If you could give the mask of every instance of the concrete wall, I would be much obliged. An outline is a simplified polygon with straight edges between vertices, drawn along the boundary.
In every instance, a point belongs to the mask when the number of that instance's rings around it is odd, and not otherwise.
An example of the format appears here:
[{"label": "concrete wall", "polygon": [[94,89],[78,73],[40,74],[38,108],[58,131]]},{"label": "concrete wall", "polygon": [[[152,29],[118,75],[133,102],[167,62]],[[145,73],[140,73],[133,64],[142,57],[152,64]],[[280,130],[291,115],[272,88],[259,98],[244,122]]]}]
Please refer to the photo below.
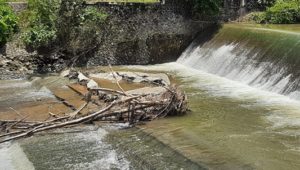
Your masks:
[{"label": "concrete wall", "polygon": [[[223,3],[223,5],[222,14],[216,18],[216,20],[223,21],[235,21],[251,12],[256,11],[260,11],[265,10],[264,0],[224,0]],[[213,19],[211,18],[206,18],[211,20]]]},{"label": "concrete wall", "polygon": [[[192,6],[181,0],[166,0],[161,3],[120,3],[116,4],[108,3],[86,3],[87,7],[92,6],[96,7],[100,10],[109,14],[109,18],[113,22],[116,32],[112,32],[112,34],[100,48],[86,54],[86,56],[80,58],[76,64],[78,66],[93,66],[106,65],[109,63],[113,65],[153,64],[167,62],[175,61],[192,41],[198,32],[214,23],[210,21],[203,22],[199,21],[194,21],[192,15]],[[5,75],[14,75],[18,73],[25,75],[34,72],[51,72],[56,71],[62,68],[66,62],[65,56],[60,56],[48,54],[40,54],[39,52],[17,47],[13,42],[9,42],[6,46],[0,49],[0,58],[3,64],[0,64],[0,68],[1,76],[7,78]],[[26,3],[8,3],[18,13],[26,7]],[[26,56],[25,62],[22,60]]]},{"label": "concrete wall", "polygon": [[8,4],[11,9],[12,7],[12,9],[15,13],[19,14],[24,10],[25,10],[27,6],[27,2],[9,2]]},{"label": "concrete wall", "polygon": [[[129,64],[153,64],[174,61],[179,57],[186,47],[190,44],[197,33],[204,28],[212,24],[214,22],[200,22],[192,20],[192,7],[188,5],[183,0],[166,0],[164,4],[156,3],[149,4],[137,3],[130,4],[120,3],[117,5],[106,3],[87,4],[87,6],[96,6],[101,10],[107,12],[117,28],[120,32],[110,41],[109,41],[94,54],[86,58],[86,66],[105,65],[109,63],[116,65]],[[81,61],[78,63],[85,63]]]}]

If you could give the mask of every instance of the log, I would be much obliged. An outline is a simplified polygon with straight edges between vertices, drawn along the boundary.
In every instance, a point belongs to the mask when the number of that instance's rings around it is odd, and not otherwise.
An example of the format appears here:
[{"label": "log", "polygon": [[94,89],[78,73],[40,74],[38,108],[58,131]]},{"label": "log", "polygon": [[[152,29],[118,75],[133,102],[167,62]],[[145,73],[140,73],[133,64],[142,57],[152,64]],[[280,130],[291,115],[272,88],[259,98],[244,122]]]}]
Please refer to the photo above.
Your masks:
[{"label": "log", "polygon": [[98,90],[102,91],[106,91],[108,92],[117,93],[123,95],[125,95],[123,92],[116,90],[104,88],[94,87],[90,88],[91,91],[100,91]]},{"label": "log", "polygon": [[[169,103],[166,101],[141,101],[143,102],[139,102],[138,104],[145,105],[166,105]],[[130,102],[130,104],[136,104],[136,102]]]},{"label": "log", "polygon": [[175,95],[174,94],[171,98],[171,99],[168,105],[158,114],[151,120],[153,121],[154,120],[159,116],[165,111],[166,111],[166,110],[170,105],[173,101],[173,99]]},{"label": "log", "polygon": [[49,111],[49,115],[52,117],[57,118],[59,117],[57,115],[50,112]]},{"label": "log", "polygon": [[132,109],[131,113],[131,117],[130,124],[133,124],[134,120],[135,108],[135,103],[132,104],[132,108],[131,111]]},{"label": "log", "polygon": [[[143,121],[147,120],[155,120],[156,118],[166,116],[170,111],[176,109],[179,113],[181,110],[186,111],[187,101],[186,94],[181,92],[176,86],[166,87],[168,90],[160,94],[160,96],[155,95],[149,96],[151,93],[147,94],[143,94],[139,96],[132,96],[127,94],[120,85],[117,79],[111,66],[109,65],[111,71],[113,75],[116,80],[117,84],[121,91],[105,88],[96,87],[90,88],[88,93],[86,95],[86,102],[79,108],[75,111],[63,116],[59,117],[53,113],[49,112],[49,117],[43,121],[25,121],[25,119],[15,120],[0,120],[0,124],[2,121],[6,126],[12,124],[7,130],[14,127],[17,128],[26,128],[30,130],[22,130],[15,132],[7,133],[0,136],[0,138],[11,135],[11,137],[0,141],[0,143],[28,136],[38,132],[57,128],[61,128],[66,126],[70,127],[76,126],[83,123],[90,122],[101,119],[105,117],[117,116],[128,113],[128,121],[131,125],[139,120]],[[91,99],[91,95],[96,91],[103,91],[122,95],[122,99],[116,98],[105,104],[104,108],[97,111],[92,111],[92,113],[88,115],[78,118],[75,117],[82,109],[86,107]],[[98,98],[93,102],[103,102]],[[53,120],[49,120],[52,116]]]},{"label": "log", "polygon": [[1,143],[2,143],[12,140],[27,136],[28,135],[34,131],[36,129],[45,126],[43,125],[45,124],[41,125],[30,130],[25,132],[25,133],[15,136],[5,139],[1,141],[0,142]]},{"label": "log", "polygon": [[86,102],[86,103],[79,108],[73,113],[72,114],[70,117],[70,119],[73,119],[82,109],[88,105],[89,101]]},{"label": "log", "polygon": [[32,134],[43,131],[62,127],[79,123],[86,121],[90,119],[93,120],[94,117],[107,111],[117,104],[130,101],[131,100],[141,97],[142,96],[133,96],[135,97],[130,97],[126,99],[114,102],[110,104],[110,105],[103,109],[90,115],[80,118],[62,123],[52,125],[48,126],[44,126],[47,124],[45,123],[43,123],[43,124],[36,127],[29,131],[26,131],[26,132],[19,135],[8,138],[1,141],[0,142],[1,143],[12,140],[27,136],[28,134]]},{"label": "log", "polygon": [[26,132],[26,130],[22,130],[24,131],[19,131],[7,133],[0,136],[0,138],[7,136],[21,133]]},{"label": "log", "polygon": [[142,76],[141,76],[138,74],[134,72],[133,73],[140,77],[143,77],[143,79],[144,79],[150,82],[155,85],[160,86],[166,89],[172,93],[174,93],[172,90],[165,86],[163,86],[150,80]]},{"label": "log", "polygon": [[[130,121],[129,117],[132,109],[128,108],[129,109],[123,109],[116,111],[110,112],[106,114],[102,114],[98,116],[95,117],[94,120],[99,120],[104,117],[108,117],[113,116],[120,114],[128,113],[128,121]],[[153,106],[155,105],[148,105],[146,106],[139,106],[135,107],[134,111],[135,109],[135,111],[145,109]]]},{"label": "log", "polygon": [[28,117],[27,115],[26,117],[24,117],[10,126],[8,128],[7,127],[5,131],[8,132],[9,132],[9,129],[16,125],[20,122]]},{"label": "log", "polygon": [[109,67],[111,71],[113,76],[115,79],[118,86],[125,95],[128,96],[128,95],[123,89],[120,85],[116,77],[112,68],[110,64],[109,63]]},{"label": "log", "polygon": [[24,116],[23,116],[17,111],[11,107],[10,108],[10,109],[17,113],[20,117],[24,118]]},{"label": "log", "polygon": [[[0,122],[9,123],[14,123],[20,120],[2,120],[4,119],[0,120]],[[42,123],[44,122],[36,121],[20,121],[23,123]]]}]

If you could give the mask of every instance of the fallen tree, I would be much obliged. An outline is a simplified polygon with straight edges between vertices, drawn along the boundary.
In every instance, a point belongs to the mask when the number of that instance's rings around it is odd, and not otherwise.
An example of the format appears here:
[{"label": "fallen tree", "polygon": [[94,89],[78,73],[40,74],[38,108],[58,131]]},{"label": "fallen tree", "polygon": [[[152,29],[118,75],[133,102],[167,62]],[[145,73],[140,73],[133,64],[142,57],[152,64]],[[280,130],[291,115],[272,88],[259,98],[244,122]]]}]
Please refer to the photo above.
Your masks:
[{"label": "fallen tree", "polygon": [[[180,115],[185,114],[188,108],[188,101],[186,95],[176,85],[172,85],[169,87],[163,87],[167,89],[158,93],[144,92],[144,91],[136,94],[125,92],[120,85],[111,67],[110,67],[117,84],[121,91],[106,88],[94,87],[88,88],[88,92],[85,96],[85,103],[75,111],[60,117],[53,113],[49,113],[49,117],[43,121],[36,122],[34,121],[26,121],[26,117],[21,116],[21,119],[17,120],[0,120],[0,125],[2,128],[3,133],[0,137],[0,143],[33,135],[35,133],[52,129],[78,125],[84,123],[91,123],[94,121],[106,121],[109,119],[116,121],[128,122],[132,124],[142,121],[152,121],[156,119],[164,117],[167,115]],[[99,110],[90,112],[85,115],[78,115],[88,104],[94,104],[99,106]],[[10,132],[10,129],[23,129],[16,131]],[[83,78],[82,81],[87,81],[87,78]],[[87,86],[88,82],[84,83],[80,83]]]}]

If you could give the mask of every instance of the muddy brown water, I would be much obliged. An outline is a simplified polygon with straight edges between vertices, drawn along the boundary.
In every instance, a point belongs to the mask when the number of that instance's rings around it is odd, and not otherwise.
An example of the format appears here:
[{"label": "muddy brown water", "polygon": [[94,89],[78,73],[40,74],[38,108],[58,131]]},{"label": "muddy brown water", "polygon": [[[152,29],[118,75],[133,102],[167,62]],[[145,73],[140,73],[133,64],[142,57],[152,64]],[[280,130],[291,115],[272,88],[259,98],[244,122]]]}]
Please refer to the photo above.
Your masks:
[{"label": "muddy brown water", "polygon": [[[0,145],[0,163],[9,169],[50,169],[165,169],[171,167],[178,169],[186,167],[192,167],[197,169],[202,167],[186,158],[161,142],[152,137],[145,137],[146,134],[135,128],[129,131],[118,129],[128,128],[129,124],[105,124],[96,122],[96,125],[83,125],[69,129],[64,128],[36,134],[32,138],[23,139],[12,143],[8,142]],[[14,110],[18,112],[23,116],[28,116],[28,120],[42,121],[48,118],[50,112],[60,116],[64,114],[73,112],[73,110],[62,103],[61,99],[65,99],[69,104],[73,105],[77,108],[84,103],[83,96],[70,89],[67,85],[73,84],[71,88],[75,88],[83,94],[87,91],[79,85],[75,85],[66,78],[59,79],[57,76],[50,76],[43,75],[39,76],[33,76],[25,80],[16,80],[2,81],[0,88],[1,97],[0,119],[5,119],[16,120],[21,118]],[[128,84],[120,81],[121,86],[126,90],[131,90],[152,85],[146,84]],[[119,89],[116,84],[106,80],[95,79],[101,87],[108,88]],[[97,109],[96,106],[90,105],[84,110]],[[116,67],[115,69],[127,70],[129,69]],[[132,146],[126,147],[129,142]],[[155,146],[156,151],[153,151]]]},{"label": "muddy brown water", "polygon": [[[190,101],[190,107],[193,111],[184,116],[178,117],[170,117],[152,122],[138,125],[138,128],[130,128],[115,130],[128,125],[124,124],[106,125],[99,124],[79,127],[75,129],[62,129],[38,135],[21,141],[8,147],[10,144],[1,145],[0,152],[0,162],[3,167],[18,169],[16,159],[31,167],[51,169],[181,169],[246,170],[251,169],[266,170],[299,169],[300,143],[300,107],[297,78],[298,69],[297,65],[299,46],[299,26],[254,26],[233,24],[225,25],[216,33],[216,37],[206,44],[189,48],[177,62],[158,65],[140,66],[114,67],[115,71],[121,70],[128,71],[164,72],[169,74],[173,80],[182,89],[186,91]],[[11,112],[10,107],[18,109],[23,108],[27,105],[31,107],[37,103],[34,98],[41,97],[42,101],[53,100],[53,95],[38,91],[43,87],[34,81],[52,81],[56,78],[47,76],[24,80],[0,81],[1,100],[1,112]],[[58,82],[57,86],[62,89],[67,82]]]},{"label": "muddy brown water", "polygon": [[[18,142],[19,147],[14,145],[6,151],[2,148],[1,152],[14,153],[12,157],[5,162],[13,162],[14,158],[20,157],[22,151],[32,165],[38,169],[45,166],[49,169],[160,169],[286,169],[297,169],[299,162],[297,158],[300,153],[297,149],[299,144],[298,127],[299,102],[284,96],[259,90],[248,86],[183,66],[177,63],[170,63],[161,65],[149,66],[134,66],[115,68],[124,70],[158,72],[165,72],[171,75],[172,82],[178,84],[187,94],[191,102],[190,107],[193,111],[184,116],[167,118],[144,124],[137,125],[138,129],[134,128],[117,130],[124,125],[92,125],[80,127],[76,129],[64,129],[48,132],[49,134],[35,136]],[[25,89],[29,90],[11,103],[2,104],[2,112],[16,114],[7,107],[12,107],[25,115],[21,109],[30,110],[34,113],[34,107],[45,107],[34,99],[40,96],[45,103],[59,104],[55,97],[46,90],[40,92],[44,85],[56,79],[56,77],[43,78],[39,77],[32,80],[23,80],[7,81],[7,84],[18,83],[19,87],[10,87],[2,82],[4,91],[10,90],[8,97],[20,93]],[[57,89],[68,88],[64,85],[69,81],[63,80],[55,85]],[[68,94],[62,95],[77,99],[81,98],[76,92],[72,95]],[[73,111],[67,108],[59,108],[60,111],[69,112]],[[55,113],[54,108],[46,108]],[[18,159],[26,160],[22,156]],[[88,157],[90,153],[94,157]],[[42,112],[36,109],[38,113]]]}]

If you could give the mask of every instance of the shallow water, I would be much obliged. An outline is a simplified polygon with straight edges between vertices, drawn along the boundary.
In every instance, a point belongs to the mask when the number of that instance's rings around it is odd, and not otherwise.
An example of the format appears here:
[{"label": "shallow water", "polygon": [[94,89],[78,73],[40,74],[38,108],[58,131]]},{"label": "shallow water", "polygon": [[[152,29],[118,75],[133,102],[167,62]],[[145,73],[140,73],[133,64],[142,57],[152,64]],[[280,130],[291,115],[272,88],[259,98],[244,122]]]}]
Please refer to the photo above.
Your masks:
[{"label": "shallow water", "polygon": [[[299,45],[298,26],[292,28],[277,26],[230,25],[218,33],[222,34],[211,40],[221,43],[217,46],[213,45],[218,50],[208,49],[212,43],[201,46],[195,51],[186,51],[178,62],[148,66],[136,66],[114,67],[114,70],[158,72],[164,72],[170,75],[172,82],[178,84],[181,89],[185,90],[190,101],[190,107],[193,111],[184,116],[167,118],[144,124],[138,125],[139,129],[133,128],[125,130],[117,130],[111,127],[101,128],[97,126],[88,126],[77,129],[66,130],[52,132],[47,135],[40,135],[21,141],[20,145],[33,165],[37,169],[44,167],[55,169],[196,169],[233,170],[238,169],[279,170],[286,169],[290,170],[299,169],[300,141],[300,103],[296,85],[285,89],[290,80],[297,84],[296,76],[288,76],[292,70],[298,71],[291,67],[284,70],[278,69],[285,64],[289,66],[297,61],[297,50]],[[0,102],[2,107],[6,106],[12,99],[12,108],[21,103],[30,101],[33,97],[31,91],[36,94],[42,87],[33,83],[38,80],[43,85],[43,81],[48,82],[56,79],[52,77],[27,80],[2,81],[0,91],[8,97]],[[9,168],[15,166],[12,159],[7,159],[2,156],[11,151],[1,144],[0,155],[0,163]],[[246,43],[231,43],[235,38],[225,35],[226,32],[233,36],[236,29],[243,29],[247,29],[245,33],[237,34],[239,41],[251,37]],[[188,58],[199,55],[199,51],[209,55],[196,61]],[[263,52],[262,58],[255,58],[261,49],[268,47],[276,49]],[[283,60],[276,60],[276,54],[293,54],[290,60],[287,55]],[[7,84],[17,84],[23,89],[28,89],[27,93],[23,93],[21,89],[13,87]],[[23,94],[15,98],[9,98],[11,93],[16,94]],[[254,49],[251,42],[260,42]],[[54,98],[44,91],[45,98]],[[269,45],[274,39],[278,44]],[[265,39],[260,36],[264,34],[267,30]],[[289,34],[285,40],[283,34]],[[263,74],[265,68],[269,74]],[[272,63],[273,56],[277,62]],[[228,57],[222,61],[222,56]],[[221,36],[227,36],[227,40]],[[222,67],[223,63],[228,67]],[[63,82],[57,86],[63,86]],[[281,48],[287,42],[286,46]]]},{"label": "shallow water", "polygon": [[[87,170],[90,169],[99,169],[103,170],[114,169],[126,170],[131,169],[184,169],[187,167],[194,169],[202,169],[201,166],[191,161],[167,146],[152,137],[145,137],[145,134],[136,129],[123,130],[119,131],[119,128],[128,128],[128,124],[106,125],[100,124],[98,125],[85,125],[74,128],[66,129],[60,129],[43,133],[36,134],[32,137],[21,140],[13,144],[9,142],[0,145],[0,163],[7,169],[79,169]],[[9,107],[12,107],[24,116],[30,114],[31,118],[39,120],[43,120],[47,117],[48,112],[58,114],[65,109],[65,113],[73,112],[69,108],[61,106],[61,101],[57,100],[55,96],[66,99],[70,103],[74,104],[73,100],[80,101],[81,97],[77,93],[70,91],[66,85],[70,82],[66,79],[59,79],[55,76],[50,77],[40,76],[32,77],[27,80],[18,80],[2,81],[2,92],[7,91],[8,96],[15,95],[23,91],[22,96],[15,98],[14,102],[9,102],[10,98],[2,99],[9,104],[4,106],[0,111],[0,119],[17,119],[21,118]],[[125,89],[129,90],[136,88],[144,87],[145,84],[136,85],[132,84],[126,84]],[[113,88],[111,83],[99,80],[101,87],[108,87]],[[42,101],[37,101],[36,98],[41,98]],[[9,84],[18,84],[12,86]],[[14,161],[17,159],[21,161]]]},{"label": "shallow water", "polygon": [[[21,146],[34,167],[53,167],[53,169],[97,169],[105,161],[106,166],[101,169],[141,169],[165,169],[169,167],[172,169],[296,169],[300,164],[297,158],[300,154],[299,146],[300,142],[299,135],[300,121],[298,121],[300,113],[300,102],[278,94],[257,89],[244,84],[187,67],[177,63],[170,63],[154,66],[131,66],[118,68],[125,70],[155,72],[167,72],[171,77],[172,81],[178,84],[189,95],[190,107],[194,112],[189,112],[186,116],[166,118],[139,126],[146,134],[141,134],[133,129],[116,134],[109,131],[109,139],[102,140],[106,130],[100,129],[93,131],[93,126],[83,128],[83,132],[74,133],[56,132],[61,134],[38,136],[21,141]],[[126,154],[129,147],[134,156]],[[112,137],[119,142],[119,144],[111,142]]]},{"label": "shallow water", "polygon": [[53,134],[48,134],[26,139],[20,142],[20,144],[28,158],[32,163],[36,169],[63,169],[82,170],[99,169],[103,170],[114,169],[126,170],[131,168],[130,163],[120,154],[118,155],[114,149],[109,144],[102,141],[102,139],[107,133],[105,130],[96,126],[87,126],[83,127],[75,128],[68,130],[58,130],[51,133]]}]

